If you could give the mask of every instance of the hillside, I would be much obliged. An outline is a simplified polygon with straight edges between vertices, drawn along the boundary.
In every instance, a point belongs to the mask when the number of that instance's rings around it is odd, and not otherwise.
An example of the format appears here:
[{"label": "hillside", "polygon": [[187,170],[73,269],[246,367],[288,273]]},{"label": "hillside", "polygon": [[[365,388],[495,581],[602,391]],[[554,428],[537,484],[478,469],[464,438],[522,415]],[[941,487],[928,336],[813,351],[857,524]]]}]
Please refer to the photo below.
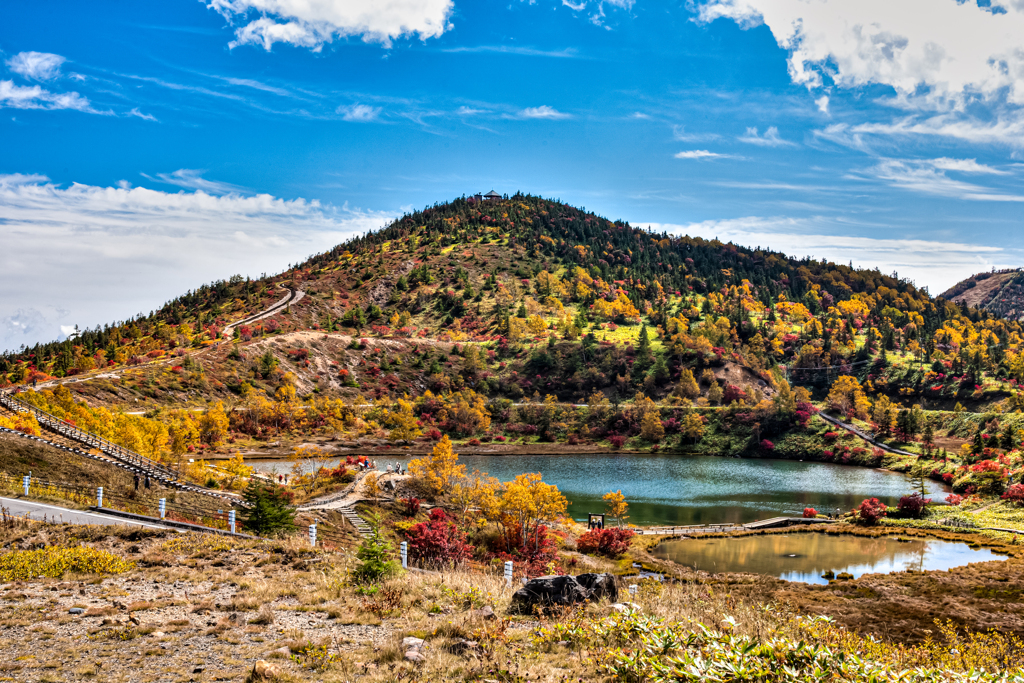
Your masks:
[{"label": "hillside", "polygon": [[[234,452],[288,451],[293,443],[332,443],[373,450],[389,443],[423,449],[443,434],[462,441],[462,451],[522,449],[664,449],[880,463],[871,448],[824,441],[829,426],[810,417],[816,400],[865,421],[877,433],[917,450],[924,431],[911,406],[939,412],[930,420],[945,427],[926,447],[955,449],[980,431],[1002,433],[989,410],[1016,411],[1024,404],[1016,386],[1024,377],[1021,323],[948,302],[881,273],[690,237],[653,234],[549,199],[520,195],[480,203],[461,198],[404,216],[385,229],[351,240],[288,271],[257,280],[234,277],[185,294],[145,317],[86,331],[76,339],[36,346],[0,357],[0,385],[36,387],[25,398],[39,407],[156,459],[179,460],[185,452],[224,457]],[[281,302],[283,307],[262,319],[239,323]],[[854,376],[853,384],[832,387],[840,376]]]},{"label": "hillside", "polygon": [[958,283],[942,294],[941,297],[958,303],[988,311],[996,315],[1013,320],[1021,320],[1024,316],[1024,272],[1020,269],[979,273]]}]

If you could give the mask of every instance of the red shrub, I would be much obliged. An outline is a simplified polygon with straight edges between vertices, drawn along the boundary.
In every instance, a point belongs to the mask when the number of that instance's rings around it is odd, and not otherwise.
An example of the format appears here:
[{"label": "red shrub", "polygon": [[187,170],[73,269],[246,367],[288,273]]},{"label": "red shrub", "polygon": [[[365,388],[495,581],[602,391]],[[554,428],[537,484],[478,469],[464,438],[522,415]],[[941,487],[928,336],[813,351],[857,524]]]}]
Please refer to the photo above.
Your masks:
[{"label": "red shrub", "polygon": [[806,507],[803,511],[803,518],[816,518],[818,514],[817,510],[811,507]]},{"label": "red shrub", "polygon": [[472,446],[479,446],[481,445],[481,441],[479,439],[473,438],[473,439],[468,440],[467,445]]},{"label": "red shrub", "polygon": [[773,451],[775,446],[773,442],[767,439],[763,439],[760,443],[761,449],[768,451]]},{"label": "red shrub", "polygon": [[431,511],[429,520],[415,525],[406,532],[410,557],[430,566],[448,566],[456,564],[468,558],[472,549],[466,542],[466,537],[441,508],[436,508]]},{"label": "red shrub", "polygon": [[724,405],[728,405],[735,401],[745,402],[747,397],[741,388],[731,384],[730,384],[725,387],[722,401]]},{"label": "red shrub", "polygon": [[858,515],[860,520],[869,525],[873,525],[886,515],[886,506],[876,498],[871,498],[863,501],[858,508]]},{"label": "red shrub", "polygon": [[946,499],[946,502],[951,506],[959,506],[963,500],[962,496],[955,494],[949,494]]},{"label": "red shrub", "polygon": [[909,496],[905,496],[901,497],[898,503],[898,510],[902,513],[907,513],[917,518],[925,508],[932,501],[923,497],[920,493],[915,493]]},{"label": "red shrub", "polygon": [[405,506],[403,513],[407,517],[413,517],[420,511],[420,500],[415,497],[409,497],[400,500]]},{"label": "red shrub", "polygon": [[615,558],[623,554],[629,548],[630,540],[635,534],[631,529],[610,528],[606,529],[591,529],[577,539],[577,549],[581,552],[589,554],[598,554],[611,558]]},{"label": "red shrub", "polygon": [[1010,486],[1001,497],[1005,500],[1007,500],[1019,506],[1024,505],[1024,484],[1017,483]]},{"label": "red shrub", "polygon": [[619,435],[613,435],[608,437],[608,440],[616,450],[621,449],[627,440],[625,436]]},{"label": "red shrub", "polygon": [[429,439],[435,441],[439,441],[442,436],[441,432],[436,428],[432,428],[424,432],[424,436]]}]

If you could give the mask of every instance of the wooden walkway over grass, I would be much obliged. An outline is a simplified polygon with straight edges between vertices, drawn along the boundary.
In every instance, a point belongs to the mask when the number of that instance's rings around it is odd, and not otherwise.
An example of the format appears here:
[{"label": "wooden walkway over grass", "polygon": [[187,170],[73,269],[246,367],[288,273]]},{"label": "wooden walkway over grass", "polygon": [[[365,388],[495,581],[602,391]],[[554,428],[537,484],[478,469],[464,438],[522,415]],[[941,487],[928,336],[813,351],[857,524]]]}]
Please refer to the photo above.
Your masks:
[{"label": "wooden walkway over grass", "polygon": [[636,532],[641,535],[691,536],[712,533],[727,533],[735,531],[747,531],[812,524],[824,524],[835,523],[837,520],[812,518],[781,516],[763,520],[759,520],[745,524],[727,524],[695,525],[663,527],[649,527],[640,529]]}]

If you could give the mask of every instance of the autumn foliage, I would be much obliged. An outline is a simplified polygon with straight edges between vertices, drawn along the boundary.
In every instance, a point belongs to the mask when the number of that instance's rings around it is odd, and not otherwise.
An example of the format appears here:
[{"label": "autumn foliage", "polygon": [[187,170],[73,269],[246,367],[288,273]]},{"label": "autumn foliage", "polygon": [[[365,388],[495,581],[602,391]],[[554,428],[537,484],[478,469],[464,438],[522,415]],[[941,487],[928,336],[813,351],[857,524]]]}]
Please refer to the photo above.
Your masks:
[{"label": "autumn foliage", "polygon": [[616,558],[622,555],[628,549],[635,532],[629,529],[613,528],[606,529],[591,529],[577,539],[577,549],[581,552],[588,554],[596,554],[611,558]]}]

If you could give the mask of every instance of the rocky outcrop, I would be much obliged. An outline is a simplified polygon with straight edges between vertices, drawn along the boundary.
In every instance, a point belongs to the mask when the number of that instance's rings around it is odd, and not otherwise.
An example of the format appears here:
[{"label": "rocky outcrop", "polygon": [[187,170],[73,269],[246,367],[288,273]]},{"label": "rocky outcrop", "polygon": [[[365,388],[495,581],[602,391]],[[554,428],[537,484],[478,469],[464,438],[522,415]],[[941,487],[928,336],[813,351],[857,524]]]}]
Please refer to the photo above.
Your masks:
[{"label": "rocky outcrop", "polygon": [[614,578],[611,574],[584,574],[577,576],[564,576],[556,575],[539,577],[531,580],[514,593],[509,609],[510,613],[529,614],[536,610],[557,606],[567,606],[607,598],[613,601],[617,599],[618,593]]}]

